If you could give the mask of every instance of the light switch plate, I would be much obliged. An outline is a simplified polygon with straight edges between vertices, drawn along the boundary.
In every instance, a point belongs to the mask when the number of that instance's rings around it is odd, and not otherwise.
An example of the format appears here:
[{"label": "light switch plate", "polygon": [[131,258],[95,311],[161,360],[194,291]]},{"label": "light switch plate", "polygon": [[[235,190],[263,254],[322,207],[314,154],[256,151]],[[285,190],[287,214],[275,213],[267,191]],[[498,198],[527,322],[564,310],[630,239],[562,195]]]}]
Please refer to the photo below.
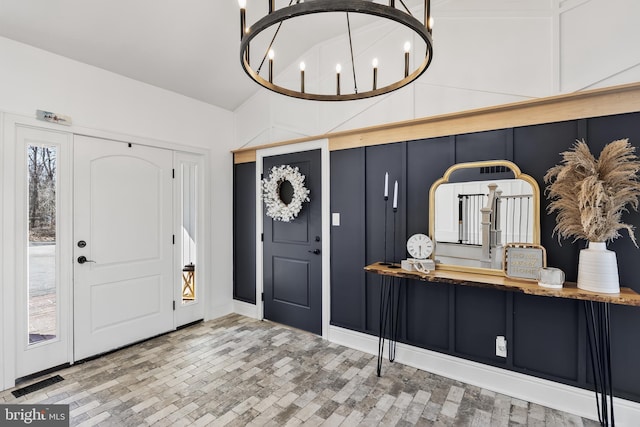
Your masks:
[{"label": "light switch plate", "polygon": [[332,213],[332,226],[340,226],[340,213]]}]

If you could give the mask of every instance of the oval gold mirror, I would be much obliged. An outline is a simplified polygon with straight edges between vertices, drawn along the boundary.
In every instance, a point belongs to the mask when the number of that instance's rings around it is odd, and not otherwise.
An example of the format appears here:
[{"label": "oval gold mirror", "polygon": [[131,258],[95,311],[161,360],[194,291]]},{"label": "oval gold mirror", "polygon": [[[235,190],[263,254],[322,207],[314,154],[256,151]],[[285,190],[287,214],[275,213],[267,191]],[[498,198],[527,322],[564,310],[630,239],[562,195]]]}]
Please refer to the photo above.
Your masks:
[{"label": "oval gold mirror", "polygon": [[503,265],[504,247],[510,243],[521,243],[540,244],[540,193],[538,183],[530,176],[522,173],[516,164],[506,160],[487,161],[456,164],[448,169],[443,176],[431,186],[430,193],[429,232],[435,247],[432,256],[438,269],[473,272],[497,275],[503,275]]}]

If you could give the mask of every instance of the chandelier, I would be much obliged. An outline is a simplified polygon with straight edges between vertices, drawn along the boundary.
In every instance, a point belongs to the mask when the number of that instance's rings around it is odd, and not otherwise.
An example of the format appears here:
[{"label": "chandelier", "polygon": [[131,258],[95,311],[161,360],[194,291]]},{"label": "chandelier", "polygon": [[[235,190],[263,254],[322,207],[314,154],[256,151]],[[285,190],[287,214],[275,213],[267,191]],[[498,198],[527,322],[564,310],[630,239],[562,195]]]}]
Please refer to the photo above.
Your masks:
[{"label": "chandelier", "polygon": [[[302,99],[324,101],[338,101],[362,99],[385,94],[406,86],[421,76],[430,64],[433,56],[432,30],[433,22],[430,12],[430,0],[423,0],[423,22],[414,16],[403,0],[397,0],[401,8],[396,6],[396,0],[390,0],[384,4],[366,0],[290,0],[288,6],[276,9],[275,0],[268,0],[268,12],[251,25],[247,26],[247,0],[239,0],[241,37],[240,60],[242,67],[248,76],[263,87],[281,94]],[[274,66],[279,35],[283,26],[309,15],[330,17],[334,19],[338,16],[346,15],[346,19],[342,18],[346,35],[349,66],[344,68],[339,62],[329,71],[331,83],[327,84],[327,70],[311,70],[304,61],[300,62],[298,78],[280,82],[274,80]],[[352,35],[352,20],[364,17],[393,24],[409,35],[407,39],[398,49],[398,54],[388,60],[394,64],[386,68],[370,51],[372,47],[366,46],[367,53],[354,56],[354,39]],[[317,84],[305,85],[305,73],[314,72],[319,81],[324,76],[324,85]],[[262,40],[258,57],[251,56],[251,45],[260,36]],[[309,32],[302,34],[287,34],[298,41],[310,37]],[[362,67],[363,58],[367,54],[374,57]],[[411,52],[417,56],[413,60],[414,68],[410,59]],[[413,49],[409,40],[416,40],[416,45]],[[379,80],[379,71],[386,77]],[[343,68],[347,71],[343,77]]]}]

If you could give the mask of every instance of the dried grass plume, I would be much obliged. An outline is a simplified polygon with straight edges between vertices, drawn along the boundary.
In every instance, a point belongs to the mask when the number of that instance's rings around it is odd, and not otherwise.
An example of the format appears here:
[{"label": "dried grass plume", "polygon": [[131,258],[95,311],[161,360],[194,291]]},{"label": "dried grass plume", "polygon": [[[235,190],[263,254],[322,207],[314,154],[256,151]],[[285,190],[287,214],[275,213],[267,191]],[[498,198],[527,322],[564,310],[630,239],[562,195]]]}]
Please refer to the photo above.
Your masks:
[{"label": "dried grass plume", "polygon": [[637,174],[640,169],[640,162],[635,153],[635,148],[625,138],[611,142],[604,147],[598,160],[593,156],[584,140],[576,142],[571,150],[561,153],[563,159],[561,163],[548,170],[544,177],[547,198],[551,201],[546,211],[550,214],[557,211],[556,225],[553,232],[558,234],[558,238],[583,239],[594,242],[606,242],[620,237],[620,230],[625,229],[637,248],[633,226],[622,222],[622,214],[628,210],[627,204],[637,211],[640,193],[640,182]]}]

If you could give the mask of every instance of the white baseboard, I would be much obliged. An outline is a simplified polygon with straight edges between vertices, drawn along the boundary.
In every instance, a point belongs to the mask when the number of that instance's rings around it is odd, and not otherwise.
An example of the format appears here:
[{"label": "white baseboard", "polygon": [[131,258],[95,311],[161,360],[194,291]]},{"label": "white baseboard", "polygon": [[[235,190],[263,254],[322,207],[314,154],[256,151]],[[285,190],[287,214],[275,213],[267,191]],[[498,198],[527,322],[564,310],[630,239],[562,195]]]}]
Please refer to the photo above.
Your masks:
[{"label": "white baseboard", "polygon": [[[590,391],[483,364],[404,344],[397,343],[396,361],[403,364],[489,390],[587,418],[597,420],[597,412],[595,394]],[[375,355],[378,350],[378,337],[334,326],[330,326],[328,341]],[[640,404],[623,399],[614,398],[615,420],[618,426],[630,426],[637,425],[640,415]]]},{"label": "white baseboard", "polygon": [[258,319],[258,310],[256,305],[236,300],[233,300],[233,312],[251,318]]}]

